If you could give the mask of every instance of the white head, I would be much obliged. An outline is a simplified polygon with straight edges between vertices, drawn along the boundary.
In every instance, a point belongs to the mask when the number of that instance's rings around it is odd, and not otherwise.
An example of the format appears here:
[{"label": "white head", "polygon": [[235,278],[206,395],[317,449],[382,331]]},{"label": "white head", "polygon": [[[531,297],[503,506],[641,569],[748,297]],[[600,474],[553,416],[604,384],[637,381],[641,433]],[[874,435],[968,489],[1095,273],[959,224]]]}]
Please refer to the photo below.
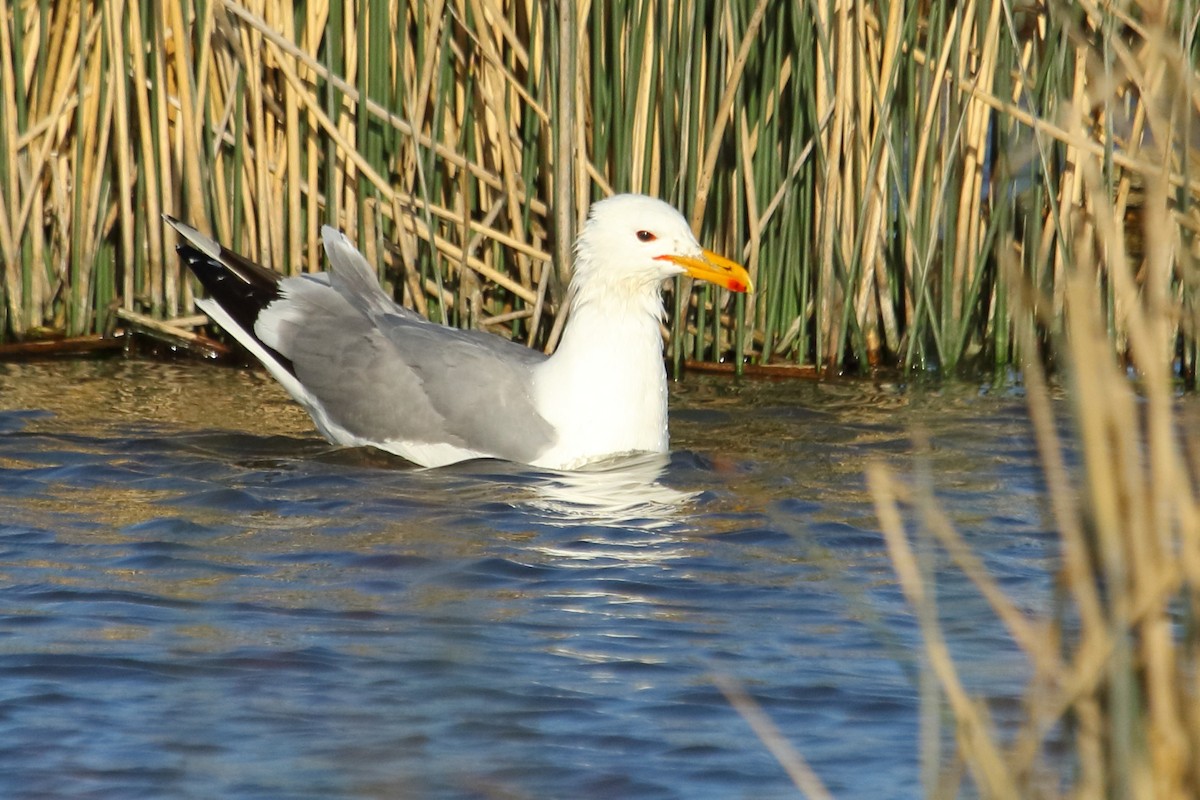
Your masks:
[{"label": "white head", "polygon": [[687,272],[699,279],[710,281],[735,291],[746,291],[752,286],[748,275],[741,266],[702,248],[682,215],[666,202],[643,195],[621,194],[594,203],[587,222],[576,244],[576,258],[573,285],[577,302],[583,302],[605,294],[613,294],[628,301],[652,296],[657,304],[662,280]]}]

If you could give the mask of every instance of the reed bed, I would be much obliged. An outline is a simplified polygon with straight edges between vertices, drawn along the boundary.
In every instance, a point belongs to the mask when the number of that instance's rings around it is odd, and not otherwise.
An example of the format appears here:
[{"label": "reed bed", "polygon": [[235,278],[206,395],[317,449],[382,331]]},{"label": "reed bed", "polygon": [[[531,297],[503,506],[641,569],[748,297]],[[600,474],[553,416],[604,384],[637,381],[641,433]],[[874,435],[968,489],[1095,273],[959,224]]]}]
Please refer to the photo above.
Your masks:
[{"label": "reed bed", "polygon": [[[1008,367],[1022,358],[1001,261],[1014,246],[1022,269],[1060,312],[1072,243],[1061,234],[1086,208],[1078,161],[1098,157],[1120,221],[1134,218],[1141,185],[1165,170],[1176,204],[1173,226],[1190,225],[1187,147],[1147,158],[1141,143],[1166,138],[1194,115],[1196,3],[1021,4],[1010,0],[914,3],[739,0],[699,5],[679,2],[539,3],[517,0],[443,0],[421,5],[387,0],[79,0],[0,0],[0,258],[4,259],[0,329],[7,339],[106,331],[137,314],[194,324],[191,288],[159,219],[164,211],[186,219],[276,270],[320,269],[319,226],[328,222],[348,230],[404,303],[451,325],[485,327],[544,348],[553,347],[562,314],[571,243],[589,202],[612,191],[644,191],[683,207],[706,244],[746,262],[758,281],[755,295],[733,298],[711,287],[678,287],[671,305],[671,355],[683,359],[815,365],[824,369]],[[1146,75],[1139,64],[1150,21],[1178,50],[1165,75]],[[1129,332],[1103,267],[1098,280],[1111,341],[1123,353]],[[1182,315],[1171,331],[1182,370],[1195,374],[1195,319]],[[1194,284],[1176,277],[1170,295],[1194,310]],[[1144,81],[1156,81],[1163,106],[1139,103]],[[1056,312],[1038,340],[1043,347],[1062,327]]]},{"label": "reed bed", "polygon": [[[1004,591],[934,499],[934,487],[876,465],[868,474],[890,555],[924,637],[928,716],[923,740],[927,797],[1044,798],[1195,798],[1200,794],[1200,449],[1193,405],[1179,403],[1180,328],[1195,330],[1192,298],[1179,287],[1195,285],[1196,274],[1193,190],[1173,167],[1188,162],[1197,85],[1190,67],[1192,38],[1179,36],[1174,14],[1184,13],[1194,29],[1196,8],[1163,5],[1159,16],[1128,16],[1089,57],[1067,66],[1089,77],[1067,105],[1056,138],[1073,143],[1054,217],[1037,230],[1044,254],[1034,271],[1015,231],[1000,231],[1000,263],[1017,351],[1033,355],[1046,331],[1062,331],[1054,350],[1065,357],[1066,402],[1054,403],[1041,359],[1027,357],[1022,376],[1048,489],[1046,514],[1058,532],[1058,611],[1041,615],[1030,613]],[[1018,722],[1001,727],[992,720],[987,698],[970,694],[938,612],[931,563],[961,570],[974,582],[1027,660],[1029,679]],[[1116,128],[1127,123],[1137,153],[1096,146],[1095,127]],[[1108,116],[1125,80],[1135,80],[1140,102],[1122,124]],[[1160,166],[1137,181],[1115,166],[1123,158]],[[1081,39],[1092,29],[1083,12],[1065,34]],[[1074,430],[1077,467],[1064,454],[1063,430]],[[1126,215],[1135,192],[1139,192],[1136,227]],[[1073,427],[1055,423],[1059,414],[1069,413]]]}]

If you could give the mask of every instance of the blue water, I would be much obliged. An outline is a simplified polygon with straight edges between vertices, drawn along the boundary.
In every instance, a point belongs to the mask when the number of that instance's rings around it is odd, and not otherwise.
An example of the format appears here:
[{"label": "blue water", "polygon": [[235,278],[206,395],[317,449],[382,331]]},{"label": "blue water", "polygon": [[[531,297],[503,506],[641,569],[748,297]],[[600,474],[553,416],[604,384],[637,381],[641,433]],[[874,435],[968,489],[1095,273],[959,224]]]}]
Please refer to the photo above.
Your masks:
[{"label": "blue water", "polygon": [[[782,767],[718,687],[718,676],[743,687],[839,799],[920,797],[921,635],[895,580],[863,475],[874,460],[932,488],[966,538],[1023,609],[1050,614],[1055,556],[1031,432],[1020,397],[955,386],[936,391],[863,383],[734,382],[693,376],[671,389],[673,453],[572,477],[489,461],[426,472],[368,450],[334,450],[311,432],[307,419],[264,375],[200,365],[105,361],[0,366],[0,796],[7,798],[767,798],[800,796]],[[992,699],[1002,724],[1027,675],[1023,661],[984,601],[943,555],[929,551],[943,623],[969,688]]]}]

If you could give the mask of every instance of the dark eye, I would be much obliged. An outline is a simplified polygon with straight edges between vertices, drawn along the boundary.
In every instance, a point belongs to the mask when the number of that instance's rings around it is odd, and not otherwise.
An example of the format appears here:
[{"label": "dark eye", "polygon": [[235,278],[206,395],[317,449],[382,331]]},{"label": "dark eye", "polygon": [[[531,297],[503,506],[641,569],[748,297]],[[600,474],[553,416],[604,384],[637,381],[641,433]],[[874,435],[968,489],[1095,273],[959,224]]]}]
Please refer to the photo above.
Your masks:
[{"label": "dark eye", "polygon": [[657,237],[652,232],[645,230],[639,230],[636,234],[638,240],[644,243],[655,241]]}]

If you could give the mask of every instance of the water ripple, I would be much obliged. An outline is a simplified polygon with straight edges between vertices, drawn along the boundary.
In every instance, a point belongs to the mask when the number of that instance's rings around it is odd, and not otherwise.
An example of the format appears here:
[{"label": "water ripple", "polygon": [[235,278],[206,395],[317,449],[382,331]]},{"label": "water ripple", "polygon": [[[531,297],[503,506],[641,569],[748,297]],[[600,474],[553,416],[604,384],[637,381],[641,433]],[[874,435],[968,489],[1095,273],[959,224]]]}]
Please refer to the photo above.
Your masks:
[{"label": "water ripple", "polygon": [[[892,575],[862,474],[872,459],[911,472],[915,459],[998,579],[1033,613],[1051,607],[1054,540],[1045,530],[1035,447],[1019,403],[970,391],[931,394],[867,385],[688,381],[673,387],[673,456],[624,460],[566,474],[486,461],[426,472],[370,450],[335,450],[310,434],[307,420],[260,374],[180,365],[98,362],[0,368],[0,554],[0,797],[471,798],[503,796],[600,798],[794,797],[786,775],[715,686],[717,673],[742,684],[841,799],[919,795],[916,754],[919,633]],[[970,583],[951,568],[936,571],[947,633],[969,684],[1002,699],[1015,696],[1025,677],[1019,655]],[[922,430],[932,447],[914,447],[912,430]]]}]

